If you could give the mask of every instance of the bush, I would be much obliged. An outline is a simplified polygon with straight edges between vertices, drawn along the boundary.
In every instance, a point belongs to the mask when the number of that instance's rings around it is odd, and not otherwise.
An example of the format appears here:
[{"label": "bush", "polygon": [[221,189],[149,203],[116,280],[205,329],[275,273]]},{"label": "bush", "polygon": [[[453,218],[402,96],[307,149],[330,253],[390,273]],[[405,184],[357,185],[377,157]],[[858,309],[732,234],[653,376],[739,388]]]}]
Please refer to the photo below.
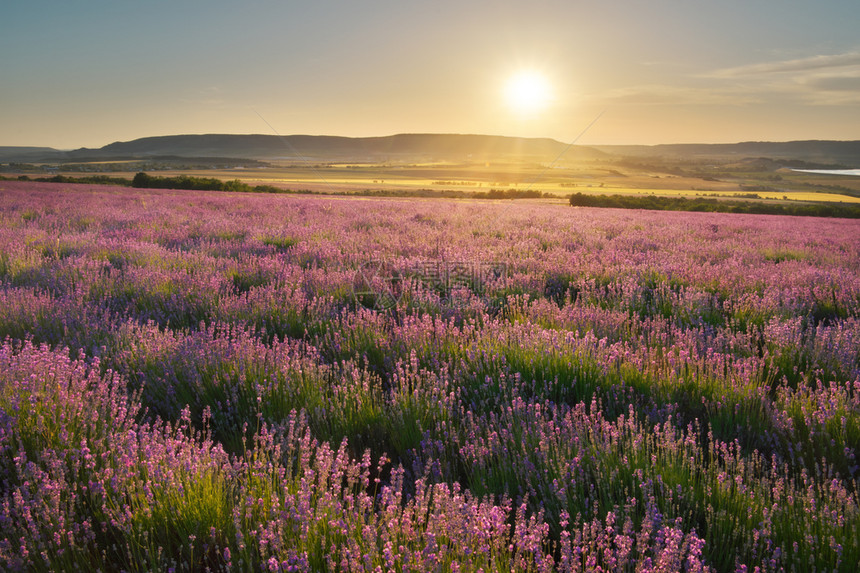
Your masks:
[{"label": "bush", "polygon": [[569,197],[570,206],[654,210],[737,213],[852,218],[860,218],[860,206],[840,204],[806,203],[788,205],[784,204],[748,201],[739,201],[708,199],[701,198],[689,199],[682,197],[663,197],[650,195],[638,196],[608,195],[587,195],[578,192]]},{"label": "bush", "polygon": [[249,185],[238,180],[222,181],[215,178],[205,178],[182,175],[173,177],[165,177],[151,176],[143,172],[138,172],[131,183],[133,188],[144,188],[199,190],[243,192],[249,192],[253,190]]}]

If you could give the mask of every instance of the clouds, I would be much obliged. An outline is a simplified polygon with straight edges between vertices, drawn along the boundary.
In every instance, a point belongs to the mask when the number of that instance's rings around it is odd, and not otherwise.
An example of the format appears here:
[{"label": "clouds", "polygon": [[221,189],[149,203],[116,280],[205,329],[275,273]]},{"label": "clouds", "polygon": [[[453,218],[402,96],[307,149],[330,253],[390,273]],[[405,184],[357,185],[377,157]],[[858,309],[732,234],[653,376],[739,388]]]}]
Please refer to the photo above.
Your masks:
[{"label": "clouds", "polygon": [[[856,28],[860,12],[858,0],[731,0],[721,3],[623,0],[587,4],[550,0],[533,3],[441,0],[431,3],[372,0],[363,3],[323,2],[255,2],[238,4],[219,0],[172,3],[159,1],[153,6],[99,1],[71,10],[39,2],[18,2],[0,23],[0,76],[11,79],[0,84],[0,144],[52,145],[62,147],[99,146],[125,135],[143,136],[166,132],[255,132],[262,129],[255,108],[287,132],[350,135],[384,135],[407,131],[473,132],[569,138],[568,127],[612,105],[624,119],[626,140],[664,142],[667,135],[654,129],[652,119],[684,116],[687,132],[675,141],[735,138],[727,130],[769,118],[757,131],[736,137],[782,138],[784,126],[794,125],[793,138],[855,138],[860,131],[860,48]],[[539,67],[552,79],[558,100],[539,117],[518,118],[502,105],[500,80],[519,67]]]},{"label": "clouds", "polygon": [[819,55],[803,58],[751,64],[714,71],[707,75],[714,78],[737,78],[761,76],[789,73],[799,73],[803,74],[828,72],[829,73],[837,73],[852,69],[856,72],[860,65],[860,52],[848,52],[848,53],[828,55]]},{"label": "clouds", "polygon": [[614,89],[599,95],[601,99],[610,101],[616,104],[629,104],[653,106],[657,105],[688,106],[711,106],[715,105],[728,106],[737,106],[763,103],[761,97],[749,92],[728,87],[718,88],[693,85],[688,85],[680,82],[676,84],[645,84]]},{"label": "clouds", "polygon": [[771,106],[775,104],[801,106],[852,106],[860,104],[860,51],[847,51],[842,53],[753,63],[701,72],[685,73],[677,67],[652,63],[649,67],[658,68],[663,72],[658,81],[617,87],[593,96],[616,104],[650,106]]},{"label": "clouds", "polygon": [[845,105],[860,104],[860,51],[851,51],[843,53],[757,63],[716,70],[702,76],[724,86],[728,85],[743,86],[749,92],[792,98],[799,102],[814,105]]},{"label": "clouds", "polygon": [[[644,60],[636,66],[628,66],[626,75],[618,74],[606,78],[604,85],[583,94],[583,104],[593,109],[608,108],[607,119],[603,121],[599,130],[606,141],[616,142],[633,139],[630,134],[651,134],[653,141],[718,141],[820,139],[856,139],[860,129],[860,48],[849,46],[829,54],[769,59],[760,55],[777,51],[761,50],[757,59],[749,53],[721,54],[710,68],[695,61],[673,60]],[[804,53],[795,47],[791,52]]]}]

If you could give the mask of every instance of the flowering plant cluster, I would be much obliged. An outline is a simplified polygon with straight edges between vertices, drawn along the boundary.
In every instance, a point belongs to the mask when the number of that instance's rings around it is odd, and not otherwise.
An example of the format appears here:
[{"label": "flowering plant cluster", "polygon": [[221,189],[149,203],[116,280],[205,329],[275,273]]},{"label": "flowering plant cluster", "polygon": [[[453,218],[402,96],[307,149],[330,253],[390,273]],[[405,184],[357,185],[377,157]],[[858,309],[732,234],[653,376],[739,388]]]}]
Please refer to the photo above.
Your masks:
[{"label": "flowering plant cluster", "polygon": [[855,571],[860,565],[860,507],[858,500],[860,433],[860,221],[775,216],[606,210],[552,205],[260,195],[1,182],[0,204],[0,571],[41,571]]}]

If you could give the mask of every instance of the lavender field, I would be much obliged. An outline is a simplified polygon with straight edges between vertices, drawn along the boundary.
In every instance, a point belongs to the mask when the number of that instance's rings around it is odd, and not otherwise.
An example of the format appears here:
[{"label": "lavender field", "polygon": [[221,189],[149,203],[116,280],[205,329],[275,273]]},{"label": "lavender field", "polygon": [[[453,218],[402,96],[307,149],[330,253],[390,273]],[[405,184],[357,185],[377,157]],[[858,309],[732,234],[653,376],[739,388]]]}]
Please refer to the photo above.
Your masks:
[{"label": "lavender field", "polygon": [[4,181],[0,191],[0,571],[854,571],[860,568],[860,511],[858,493],[860,438],[860,220],[577,208],[549,203],[394,200],[149,190]]}]

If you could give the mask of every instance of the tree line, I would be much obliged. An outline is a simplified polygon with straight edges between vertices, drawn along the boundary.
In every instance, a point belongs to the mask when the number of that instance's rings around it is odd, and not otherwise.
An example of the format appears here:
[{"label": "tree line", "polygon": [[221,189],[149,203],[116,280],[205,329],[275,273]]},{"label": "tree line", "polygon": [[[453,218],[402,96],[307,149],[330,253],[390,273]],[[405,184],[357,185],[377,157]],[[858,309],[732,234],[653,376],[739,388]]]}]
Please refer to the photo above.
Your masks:
[{"label": "tree line", "polygon": [[860,205],[840,203],[776,203],[756,201],[738,201],[701,198],[670,197],[647,195],[589,195],[577,193],[570,196],[569,201],[570,205],[580,207],[593,207],[656,210],[764,214],[806,216],[854,218],[860,218]]}]

